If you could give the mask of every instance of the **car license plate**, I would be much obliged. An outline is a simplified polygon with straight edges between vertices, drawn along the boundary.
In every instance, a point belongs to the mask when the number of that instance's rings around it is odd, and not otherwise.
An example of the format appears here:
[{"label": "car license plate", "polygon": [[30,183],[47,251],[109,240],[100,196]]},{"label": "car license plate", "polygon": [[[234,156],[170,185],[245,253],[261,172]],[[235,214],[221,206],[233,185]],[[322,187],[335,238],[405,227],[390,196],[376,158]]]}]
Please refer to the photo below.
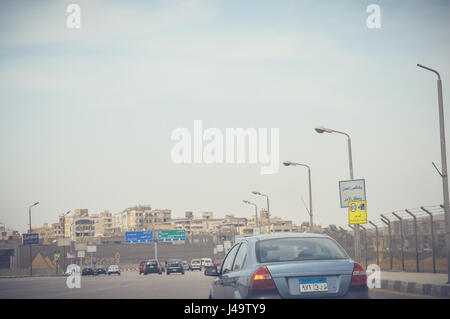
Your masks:
[{"label": "car license plate", "polygon": [[310,279],[301,279],[299,280],[300,290],[302,292],[324,292],[328,291],[328,287],[326,278],[312,278]]}]

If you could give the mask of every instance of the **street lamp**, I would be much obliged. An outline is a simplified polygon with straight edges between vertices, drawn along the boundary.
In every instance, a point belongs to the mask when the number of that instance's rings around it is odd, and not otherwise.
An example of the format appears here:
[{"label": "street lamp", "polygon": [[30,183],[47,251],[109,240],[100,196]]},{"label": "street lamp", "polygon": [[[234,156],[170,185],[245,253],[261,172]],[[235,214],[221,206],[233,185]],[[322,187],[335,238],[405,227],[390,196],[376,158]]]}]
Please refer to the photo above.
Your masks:
[{"label": "street lamp", "polygon": [[446,224],[446,241],[448,264],[448,285],[450,282],[450,223],[449,200],[448,178],[447,173],[447,165],[446,150],[445,135],[444,118],[443,107],[442,84],[440,74],[435,70],[417,63],[418,67],[425,69],[434,73],[437,75],[438,99],[440,130],[441,161],[442,168],[442,172],[439,172],[442,178],[443,191],[444,207],[445,216]]},{"label": "street lamp", "polygon": [[[5,231],[6,229],[6,227],[4,223],[2,222],[0,222],[1,225],[2,223],[3,227],[2,227]],[[2,237],[3,240],[3,233],[1,237]]]},{"label": "street lamp", "polygon": [[268,230],[270,235],[271,231],[270,226],[271,226],[270,221],[270,215],[269,200],[269,196],[266,194],[261,193],[256,191],[251,192],[256,195],[258,195],[266,197],[267,203],[267,214]]},{"label": "street lamp", "polygon": [[[62,236],[64,240],[65,236],[65,216],[66,216],[72,211],[70,210],[64,214],[60,215],[60,221],[62,221],[62,228],[61,226],[62,232]],[[63,268],[62,266],[63,271],[65,271],[66,263],[66,256],[65,243],[63,243]]]},{"label": "street lamp", "polygon": [[[349,167],[350,175],[350,179],[353,180],[354,179],[353,174],[352,152],[351,145],[351,139],[349,135],[347,133],[323,127],[316,127],[315,130],[316,132],[321,134],[325,132],[328,133],[336,133],[344,135],[347,137],[348,145]],[[359,247],[360,235],[359,225],[357,223],[354,228],[355,232],[354,244],[355,248],[355,257],[356,261],[360,261],[360,251]]]},{"label": "street lamp", "polygon": [[247,204],[252,205],[255,207],[255,221],[256,227],[260,226],[258,224],[258,216],[257,205],[247,200],[243,200],[243,202]]},{"label": "street lamp", "polygon": [[64,238],[65,236],[65,216],[66,216],[72,211],[70,210],[68,211],[64,214],[60,215],[60,217],[62,221],[63,225],[62,226],[62,233]]},{"label": "street lamp", "polygon": [[286,161],[282,163],[286,166],[300,166],[307,167],[308,169],[309,189],[309,212],[308,212],[310,216],[310,233],[314,232],[313,231],[313,217],[312,198],[312,194],[311,177],[311,173],[310,166],[305,164],[296,163],[294,162]]},{"label": "street lamp", "polygon": [[[32,233],[31,216],[31,208],[39,204],[39,202],[37,202],[30,206],[29,207],[29,231],[30,235]],[[32,244],[30,244],[29,247],[29,252],[30,270],[30,276],[32,276]]]}]

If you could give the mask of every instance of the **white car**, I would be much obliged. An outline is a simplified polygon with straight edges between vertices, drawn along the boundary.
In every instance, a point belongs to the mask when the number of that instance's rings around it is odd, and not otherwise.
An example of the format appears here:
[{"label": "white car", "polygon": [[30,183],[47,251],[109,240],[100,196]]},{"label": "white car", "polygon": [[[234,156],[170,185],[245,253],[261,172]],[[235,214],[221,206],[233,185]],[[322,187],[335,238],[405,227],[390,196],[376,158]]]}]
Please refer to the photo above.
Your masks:
[{"label": "white car", "polygon": [[110,275],[112,274],[116,274],[120,275],[120,270],[118,265],[110,265],[107,272],[109,276]]},{"label": "white car", "polygon": [[202,267],[201,260],[199,259],[194,259],[192,260],[191,261],[191,271],[198,270],[200,270],[200,272]]},{"label": "white car", "polygon": [[201,261],[201,266],[204,268],[208,267],[212,267],[214,266],[211,258],[202,258]]}]

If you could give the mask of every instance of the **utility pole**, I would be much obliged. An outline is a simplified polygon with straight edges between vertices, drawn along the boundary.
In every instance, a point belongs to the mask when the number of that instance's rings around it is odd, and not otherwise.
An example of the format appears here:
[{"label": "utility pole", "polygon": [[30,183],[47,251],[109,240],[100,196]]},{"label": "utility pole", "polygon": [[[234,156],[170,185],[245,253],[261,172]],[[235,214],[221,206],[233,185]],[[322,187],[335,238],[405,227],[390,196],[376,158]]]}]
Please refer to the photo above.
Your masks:
[{"label": "utility pole", "polygon": [[152,225],[152,235],[154,239],[154,251],[156,261],[158,259],[157,248],[157,236],[155,236],[155,216],[156,212],[153,212]]},{"label": "utility pole", "polygon": [[[314,129],[317,133],[321,134],[325,132],[328,133],[336,133],[344,135],[347,137],[348,147],[349,166],[350,174],[350,180],[354,180],[353,169],[352,155],[351,140],[350,135],[344,132],[339,131],[328,128],[320,127],[318,127]],[[361,260],[360,241],[360,228],[358,223],[354,227],[354,240],[355,260],[358,262],[362,261]]]},{"label": "utility pole", "polygon": [[[30,235],[32,233],[31,216],[31,208],[39,204],[39,202],[37,202],[30,206],[29,207],[29,231]],[[29,252],[30,270],[30,276],[32,276],[32,245],[30,242],[29,248]]]},{"label": "utility pole", "polygon": [[442,172],[438,171],[442,178],[442,183],[444,206],[446,229],[446,241],[448,273],[448,279],[447,284],[450,284],[450,215],[448,179],[447,168],[446,144],[445,139],[444,114],[443,106],[442,85],[440,74],[435,70],[417,63],[417,66],[432,72],[436,74],[438,78],[437,80],[438,96],[439,121],[440,125],[440,136],[441,158]]}]

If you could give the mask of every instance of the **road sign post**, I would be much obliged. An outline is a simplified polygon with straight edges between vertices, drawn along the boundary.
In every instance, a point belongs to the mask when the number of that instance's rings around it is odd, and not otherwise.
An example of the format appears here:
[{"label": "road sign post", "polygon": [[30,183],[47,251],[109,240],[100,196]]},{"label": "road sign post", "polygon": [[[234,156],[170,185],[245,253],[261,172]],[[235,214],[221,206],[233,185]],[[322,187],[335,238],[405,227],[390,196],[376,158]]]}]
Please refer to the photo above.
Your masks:
[{"label": "road sign post", "polygon": [[71,245],[71,241],[70,238],[59,238],[57,241],[57,246],[62,246],[63,248],[63,263],[62,268],[63,272],[65,272],[66,264],[66,246],[70,246]]},{"label": "road sign post", "polygon": [[32,245],[34,244],[38,244],[39,242],[39,237],[38,233],[31,233],[31,225],[30,227],[30,233],[24,233],[22,237],[23,239],[23,245],[29,245],[29,252],[30,272],[30,276],[32,276],[32,261],[33,263],[32,256]]},{"label": "road sign post", "polygon": [[[351,143],[349,135],[348,137],[349,160],[350,170],[350,180],[344,181],[339,181],[340,196],[341,208],[348,207],[348,202],[353,201],[366,200],[365,179],[359,179],[355,180],[353,176],[353,169],[351,155]],[[360,263],[361,260],[360,245],[360,233],[359,224],[355,224],[354,231],[354,242],[355,260]]]},{"label": "road sign post", "polygon": [[77,257],[79,258],[80,264],[80,268],[82,268],[82,261],[85,256],[85,251],[83,250],[81,251],[77,251]]},{"label": "road sign post", "polygon": [[61,251],[57,250],[55,251],[54,251],[53,255],[55,263],[56,274],[58,274],[59,268],[60,252]]}]

